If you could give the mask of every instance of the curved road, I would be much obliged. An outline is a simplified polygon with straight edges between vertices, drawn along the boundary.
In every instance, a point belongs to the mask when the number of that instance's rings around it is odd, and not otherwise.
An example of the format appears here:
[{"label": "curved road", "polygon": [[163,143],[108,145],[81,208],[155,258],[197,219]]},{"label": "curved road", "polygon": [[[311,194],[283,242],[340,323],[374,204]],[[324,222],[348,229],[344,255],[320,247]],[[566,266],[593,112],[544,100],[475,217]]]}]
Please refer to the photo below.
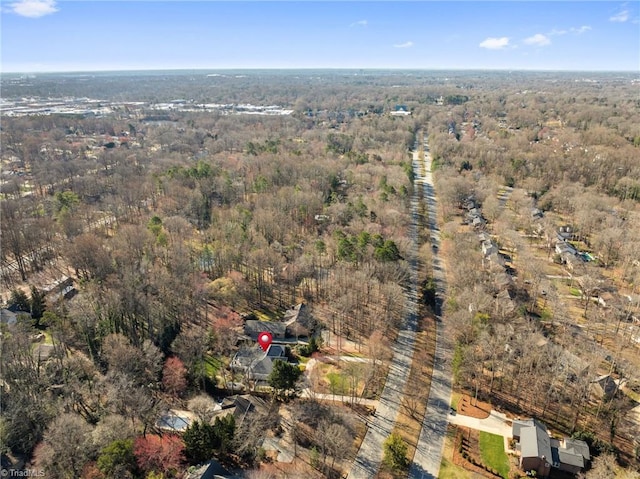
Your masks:
[{"label": "curved road", "polygon": [[428,221],[431,234],[434,282],[436,286],[436,350],[430,391],[421,433],[414,457],[409,472],[409,479],[438,478],[447,426],[451,395],[451,385],[452,369],[450,359],[452,355],[452,347],[445,335],[443,326],[441,322],[441,312],[442,300],[446,286],[444,267],[438,256],[440,245],[440,235],[436,220],[436,201],[431,170],[431,157],[426,139],[424,139],[425,163],[425,172],[423,179],[424,196],[427,202],[429,216]]}]

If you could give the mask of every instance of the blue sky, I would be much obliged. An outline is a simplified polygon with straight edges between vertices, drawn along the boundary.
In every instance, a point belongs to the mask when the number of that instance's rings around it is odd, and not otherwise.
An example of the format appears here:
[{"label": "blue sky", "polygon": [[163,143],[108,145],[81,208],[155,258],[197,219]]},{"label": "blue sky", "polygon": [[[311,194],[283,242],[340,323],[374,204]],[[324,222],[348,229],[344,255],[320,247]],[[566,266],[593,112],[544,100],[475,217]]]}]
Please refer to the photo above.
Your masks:
[{"label": "blue sky", "polygon": [[1,0],[1,66],[3,72],[81,71],[142,69],[313,68],[604,70],[640,71],[640,2],[592,1],[473,1],[392,1],[328,1],[230,2],[208,1],[105,1]]}]

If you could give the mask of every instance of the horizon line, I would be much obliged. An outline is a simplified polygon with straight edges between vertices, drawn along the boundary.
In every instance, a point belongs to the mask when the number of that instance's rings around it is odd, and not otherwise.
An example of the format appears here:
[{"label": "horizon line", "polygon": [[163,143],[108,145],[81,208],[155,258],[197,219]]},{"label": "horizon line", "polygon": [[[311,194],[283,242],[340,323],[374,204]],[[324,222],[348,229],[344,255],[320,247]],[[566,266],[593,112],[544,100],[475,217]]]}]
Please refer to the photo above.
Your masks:
[{"label": "horizon line", "polygon": [[157,72],[170,71],[174,72],[187,71],[287,71],[314,70],[355,71],[402,71],[419,72],[442,71],[457,71],[461,72],[468,71],[515,72],[552,72],[575,73],[635,73],[640,75],[640,70],[608,69],[585,69],[519,68],[480,67],[474,68],[450,67],[414,68],[402,67],[325,67],[320,66],[316,67],[199,67],[177,67],[121,68],[89,69],[49,70],[13,70],[5,71],[0,68],[0,76],[7,74],[30,74],[91,73],[132,72]]}]

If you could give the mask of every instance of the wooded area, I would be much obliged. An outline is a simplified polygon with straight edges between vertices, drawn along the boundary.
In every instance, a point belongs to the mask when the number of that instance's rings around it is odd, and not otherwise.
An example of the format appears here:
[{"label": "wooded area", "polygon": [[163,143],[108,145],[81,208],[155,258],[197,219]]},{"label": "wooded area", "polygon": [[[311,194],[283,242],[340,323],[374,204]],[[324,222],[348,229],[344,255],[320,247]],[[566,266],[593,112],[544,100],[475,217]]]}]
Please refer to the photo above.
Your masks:
[{"label": "wooded area", "polygon": [[[227,382],[251,382],[230,369],[231,358],[241,348],[245,320],[275,319],[294,304],[305,303],[314,319],[316,337],[351,341],[363,356],[372,356],[373,367],[362,373],[369,385],[378,382],[385,341],[392,340],[405,316],[413,175],[410,152],[419,130],[427,132],[434,163],[448,281],[443,318],[456,342],[454,369],[458,387],[524,415],[536,415],[560,431],[590,436],[603,452],[615,452],[625,467],[639,468],[640,444],[634,443],[640,423],[629,414],[640,398],[640,260],[640,83],[632,74],[487,72],[254,72],[207,76],[205,72],[160,72],[132,75],[97,74],[88,81],[53,74],[29,78],[2,76],[3,99],[85,97],[97,100],[110,114],[2,114],[1,257],[2,299],[8,315],[2,325],[2,454],[51,471],[54,477],[173,477],[211,454],[249,470],[266,460],[260,441],[269,431],[288,431],[287,421],[303,424],[293,442],[317,454],[309,460],[325,476],[339,475],[342,462],[350,460],[360,428],[356,415],[350,418],[324,404],[295,400],[288,414],[254,412],[251,422],[211,422],[212,397],[228,396]],[[504,289],[502,271],[489,264],[472,225],[461,223],[469,197],[482,209],[487,229],[511,271],[512,282]],[[168,408],[204,412],[183,440],[157,430],[156,421]],[[570,226],[570,242],[594,260],[570,267],[554,249],[559,226]],[[614,393],[593,399],[593,380],[606,373],[617,383]],[[292,114],[248,114],[248,105],[278,105]],[[234,105],[223,112],[200,107],[209,104]],[[390,116],[400,104],[412,114]],[[421,260],[428,264],[429,248],[421,248]],[[305,357],[293,346],[289,356]],[[515,306],[505,306],[503,290]]]}]

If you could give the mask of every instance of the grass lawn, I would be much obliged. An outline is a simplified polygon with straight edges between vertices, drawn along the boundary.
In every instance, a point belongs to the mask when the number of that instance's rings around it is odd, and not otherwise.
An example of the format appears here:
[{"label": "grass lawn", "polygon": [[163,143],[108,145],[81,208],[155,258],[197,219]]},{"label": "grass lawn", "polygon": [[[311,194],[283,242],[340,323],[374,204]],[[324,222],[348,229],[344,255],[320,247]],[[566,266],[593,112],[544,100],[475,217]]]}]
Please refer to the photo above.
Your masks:
[{"label": "grass lawn", "polygon": [[332,371],[327,374],[326,377],[329,382],[330,393],[338,395],[349,395],[349,378],[342,374],[336,371]]},{"label": "grass lawn", "polygon": [[482,460],[485,465],[497,471],[503,478],[508,479],[508,474],[510,469],[508,457],[504,449],[504,438],[501,436],[481,431],[479,434],[479,445],[481,457]]},{"label": "grass lawn", "polygon": [[252,311],[258,320],[263,321],[275,321],[280,319],[281,315],[278,311],[273,311],[264,307],[263,309],[257,310],[257,309]]},{"label": "grass lawn", "polygon": [[454,464],[448,460],[443,458],[440,469],[439,475],[439,479],[470,479],[471,477],[470,473],[465,469]]},{"label": "grass lawn", "polygon": [[457,411],[458,406],[458,402],[459,402],[462,396],[462,394],[458,392],[452,392],[451,403],[451,408],[455,409]]},{"label": "grass lawn", "polygon": [[207,355],[204,360],[204,365],[207,376],[212,379],[216,377],[218,370],[222,367],[224,367],[223,362],[219,358],[211,356],[212,355]]},{"label": "grass lawn", "polygon": [[640,394],[639,394],[632,390],[628,388],[623,388],[623,391],[628,397],[637,402],[640,403]]}]

